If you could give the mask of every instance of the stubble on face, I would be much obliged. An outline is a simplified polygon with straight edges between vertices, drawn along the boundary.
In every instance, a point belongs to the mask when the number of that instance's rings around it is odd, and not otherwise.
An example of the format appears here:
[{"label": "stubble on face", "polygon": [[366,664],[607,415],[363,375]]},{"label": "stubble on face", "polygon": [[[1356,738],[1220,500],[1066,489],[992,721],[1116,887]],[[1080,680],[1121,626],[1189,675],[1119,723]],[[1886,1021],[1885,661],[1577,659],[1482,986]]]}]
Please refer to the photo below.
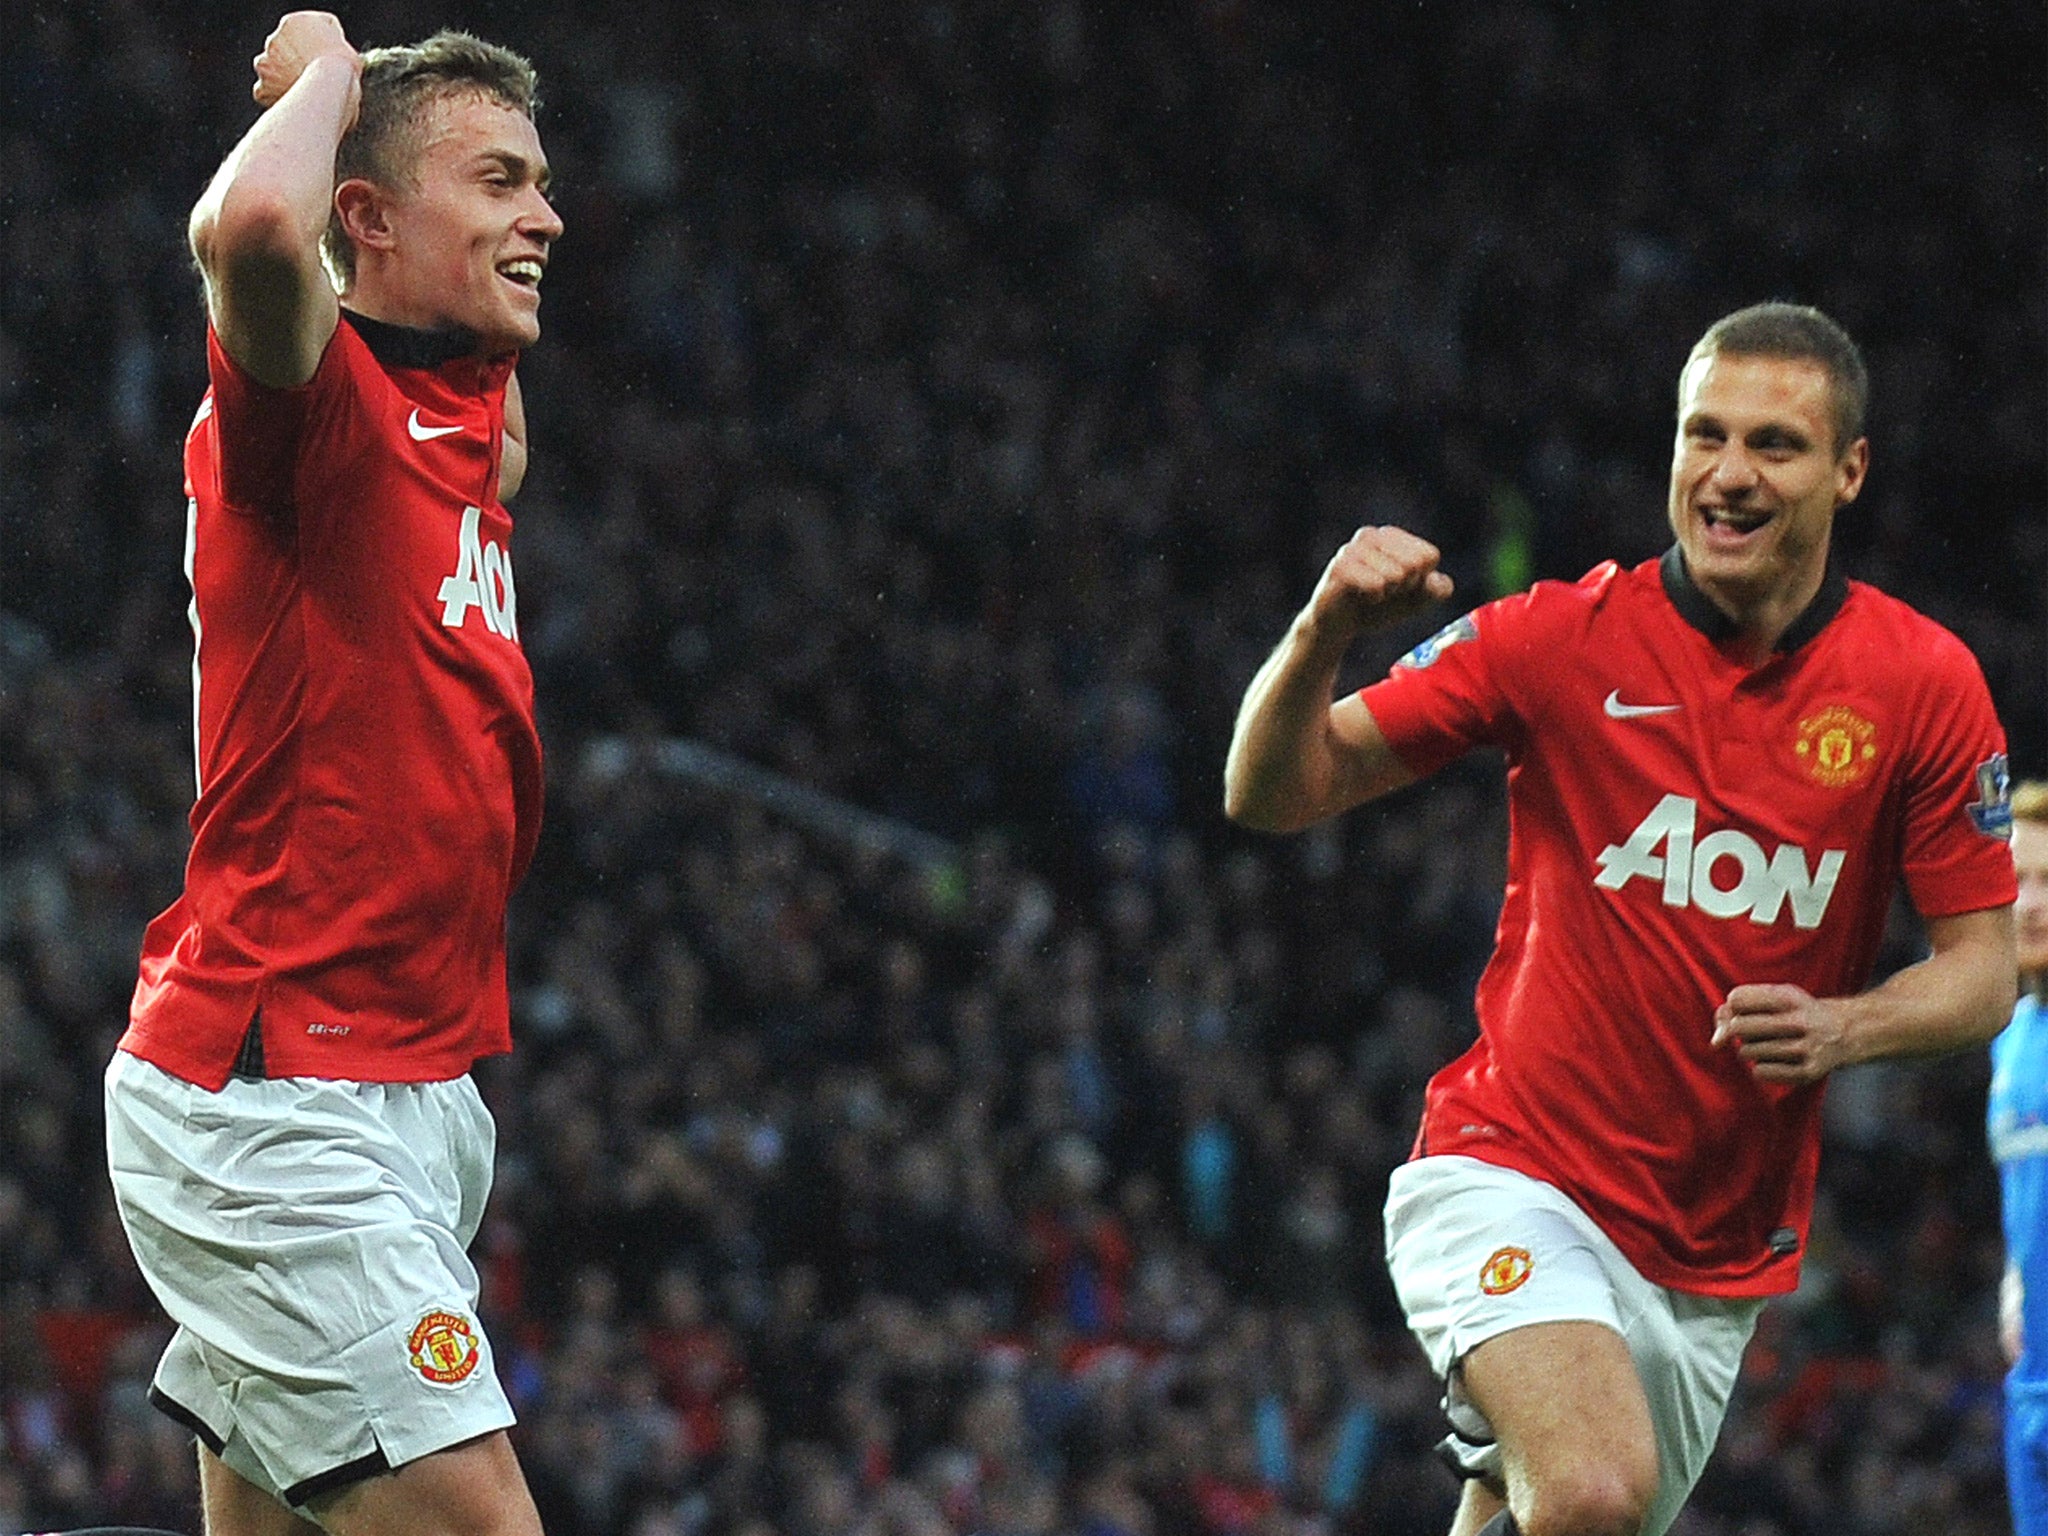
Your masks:
[{"label": "stubble on face", "polygon": [[1713,353],[1690,360],[1682,380],[1668,507],[1668,517],[1696,584],[1738,623],[1788,619],[1816,592],[1823,577],[1834,512],[1859,491],[1867,450],[1862,440],[1836,451],[1829,376],[1819,364],[1804,359]]}]

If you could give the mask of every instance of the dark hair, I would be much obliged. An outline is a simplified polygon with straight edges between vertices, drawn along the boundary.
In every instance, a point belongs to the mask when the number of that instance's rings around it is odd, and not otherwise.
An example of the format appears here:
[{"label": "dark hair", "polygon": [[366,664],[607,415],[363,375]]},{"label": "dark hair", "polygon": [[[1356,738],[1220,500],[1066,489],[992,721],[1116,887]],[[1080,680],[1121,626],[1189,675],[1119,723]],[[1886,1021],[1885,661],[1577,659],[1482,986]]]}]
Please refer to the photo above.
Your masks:
[{"label": "dark hair", "polygon": [[1840,454],[1862,436],[1869,389],[1867,369],[1856,343],[1840,325],[1816,308],[1783,302],[1764,302],[1736,311],[1715,322],[1697,342],[1687,362],[1716,355],[1755,356],[1808,360],[1821,366],[1829,377],[1836,454]]},{"label": "dark hair", "polygon": [[[445,29],[416,44],[376,48],[363,53],[358,117],[337,148],[334,184],[358,177],[388,187],[411,177],[426,109],[432,102],[452,95],[479,94],[532,118],[538,106],[536,72],[529,61],[513,51],[460,31]],[[321,247],[328,266],[344,286],[354,278],[355,252],[336,214],[332,213]]]}]

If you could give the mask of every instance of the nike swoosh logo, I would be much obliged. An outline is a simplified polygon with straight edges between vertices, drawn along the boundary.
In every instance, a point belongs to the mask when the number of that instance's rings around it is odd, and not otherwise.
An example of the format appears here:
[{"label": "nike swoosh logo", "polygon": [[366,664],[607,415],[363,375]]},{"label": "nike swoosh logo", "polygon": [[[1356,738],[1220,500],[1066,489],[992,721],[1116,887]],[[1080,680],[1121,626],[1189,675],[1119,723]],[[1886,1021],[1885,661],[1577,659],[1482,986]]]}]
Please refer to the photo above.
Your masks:
[{"label": "nike swoosh logo", "polygon": [[1618,689],[1609,693],[1603,702],[1604,713],[1611,719],[1628,719],[1679,711],[1683,706],[1676,704],[1628,704],[1620,700]]},{"label": "nike swoosh logo", "polygon": [[407,427],[409,435],[413,440],[422,442],[454,433],[460,433],[463,429],[461,424],[434,426],[425,425],[421,422],[419,409],[415,408],[408,420]]}]

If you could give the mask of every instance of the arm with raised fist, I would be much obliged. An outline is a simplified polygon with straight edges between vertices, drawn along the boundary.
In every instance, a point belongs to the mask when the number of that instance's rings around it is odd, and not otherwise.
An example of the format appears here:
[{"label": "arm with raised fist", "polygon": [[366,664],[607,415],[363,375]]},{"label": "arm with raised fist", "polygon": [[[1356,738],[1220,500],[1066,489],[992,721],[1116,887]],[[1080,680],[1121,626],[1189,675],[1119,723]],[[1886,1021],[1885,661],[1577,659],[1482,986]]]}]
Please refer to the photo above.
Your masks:
[{"label": "arm with raised fist", "polygon": [[311,378],[339,319],[338,298],[320,259],[320,244],[333,205],[335,151],[358,111],[361,61],[335,16],[327,12],[299,11],[284,16],[255,60],[254,98],[265,110],[224,161],[195,208],[188,227],[191,245],[205,278],[210,318],[228,354],[261,383],[292,387]]},{"label": "arm with raised fist", "polygon": [[1294,831],[1404,785],[1412,776],[1386,743],[1365,704],[1355,695],[1331,702],[1337,671],[1352,640],[1361,632],[1395,623],[1452,594],[1451,579],[1439,569],[1440,551],[1427,541],[1394,526],[1360,528],[1329,562],[1310,599],[1249,685],[1238,715],[1225,768],[1225,811],[1235,822],[1264,831]]}]

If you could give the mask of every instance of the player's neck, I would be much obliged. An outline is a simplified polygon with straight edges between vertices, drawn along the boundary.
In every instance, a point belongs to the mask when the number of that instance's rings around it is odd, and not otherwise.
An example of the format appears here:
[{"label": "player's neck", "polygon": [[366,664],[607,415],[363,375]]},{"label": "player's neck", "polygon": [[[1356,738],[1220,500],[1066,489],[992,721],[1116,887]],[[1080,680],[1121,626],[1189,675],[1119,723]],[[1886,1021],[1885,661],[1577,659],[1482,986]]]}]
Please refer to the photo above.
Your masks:
[{"label": "player's neck", "polygon": [[453,324],[431,310],[409,301],[403,291],[375,280],[374,274],[358,271],[356,278],[339,294],[339,304],[352,314],[386,325],[438,337],[466,337],[470,347],[481,347],[472,332]]},{"label": "player's neck", "polygon": [[1827,573],[1824,559],[1791,582],[1758,592],[1723,586],[1693,578],[1702,595],[1734,625],[1724,645],[1752,665],[1760,665],[1773,655],[1789,629],[1816,600]]}]

